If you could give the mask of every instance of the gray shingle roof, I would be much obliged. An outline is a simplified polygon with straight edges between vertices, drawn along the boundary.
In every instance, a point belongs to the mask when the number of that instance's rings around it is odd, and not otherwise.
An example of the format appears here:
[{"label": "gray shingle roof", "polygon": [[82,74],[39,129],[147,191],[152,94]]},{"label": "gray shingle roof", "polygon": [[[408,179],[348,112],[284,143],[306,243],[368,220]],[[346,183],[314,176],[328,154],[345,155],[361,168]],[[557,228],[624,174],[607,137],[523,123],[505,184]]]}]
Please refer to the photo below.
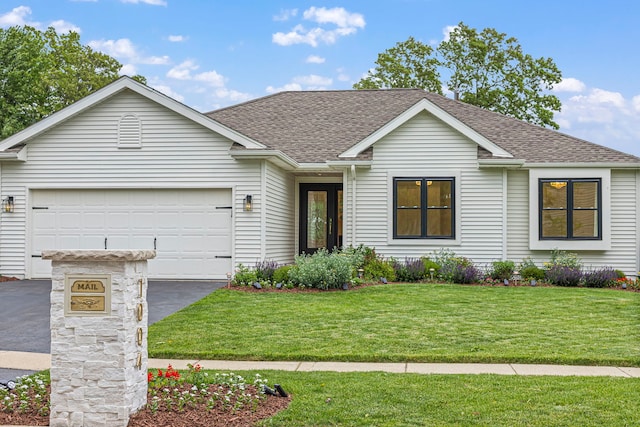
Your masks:
[{"label": "gray shingle roof", "polygon": [[[601,162],[624,163],[640,163],[640,158],[538,126],[521,121],[419,89],[388,89],[384,90],[364,90],[283,92],[207,113],[209,117],[273,149],[280,150],[299,162],[323,162],[329,160],[339,160],[338,155],[359,142],[424,98],[513,155],[517,159],[523,159],[529,163],[592,163]],[[480,148],[477,155],[482,159],[492,158],[491,153]],[[371,158],[371,150],[367,150],[358,158],[363,159]]]}]

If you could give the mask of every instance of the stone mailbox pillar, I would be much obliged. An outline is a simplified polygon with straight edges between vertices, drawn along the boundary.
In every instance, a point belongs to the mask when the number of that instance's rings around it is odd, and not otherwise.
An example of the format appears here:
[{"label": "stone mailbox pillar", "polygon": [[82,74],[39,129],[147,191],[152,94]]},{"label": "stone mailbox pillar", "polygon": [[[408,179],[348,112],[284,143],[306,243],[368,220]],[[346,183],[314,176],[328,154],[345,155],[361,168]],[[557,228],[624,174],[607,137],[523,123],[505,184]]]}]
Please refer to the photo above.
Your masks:
[{"label": "stone mailbox pillar", "polygon": [[148,319],[146,295],[147,289],[147,260],[155,257],[155,251],[142,250],[90,251],[43,251],[42,258],[52,260],[51,322],[51,400],[50,427],[85,426],[127,426],[130,416],[146,404],[147,392],[147,333]]}]

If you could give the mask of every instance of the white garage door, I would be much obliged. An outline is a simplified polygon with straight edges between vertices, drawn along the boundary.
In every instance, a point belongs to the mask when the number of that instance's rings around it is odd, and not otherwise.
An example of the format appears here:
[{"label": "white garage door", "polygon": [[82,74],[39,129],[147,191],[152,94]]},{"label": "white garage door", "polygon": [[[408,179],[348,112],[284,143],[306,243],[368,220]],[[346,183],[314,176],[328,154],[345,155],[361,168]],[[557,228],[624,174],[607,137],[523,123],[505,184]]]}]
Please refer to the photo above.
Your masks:
[{"label": "white garage door", "polygon": [[31,217],[31,278],[47,278],[51,276],[51,261],[42,260],[40,255],[43,250],[62,249],[157,249],[157,257],[149,262],[149,277],[156,278],[191,279],[226,279],[226,273],[231,271],[231,189],[208,189],[146,190],[34,190],[32,194]]}]

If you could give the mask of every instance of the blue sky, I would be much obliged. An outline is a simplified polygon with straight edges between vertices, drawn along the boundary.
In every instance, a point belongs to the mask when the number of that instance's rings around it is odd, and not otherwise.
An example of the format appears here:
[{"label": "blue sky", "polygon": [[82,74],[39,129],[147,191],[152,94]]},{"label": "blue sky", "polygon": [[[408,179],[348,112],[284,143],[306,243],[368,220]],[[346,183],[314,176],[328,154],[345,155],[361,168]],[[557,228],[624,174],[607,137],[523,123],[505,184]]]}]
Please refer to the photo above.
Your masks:
[{"label": "blue sky", "polygon": [[200,111],[208,111],[283,90],[349,89],[373,66],[378,54],[411,36],[425,43],[437,44],[444,38],[448,28],[462,22],[479,30],[490,27],[518,39],[524,51],[535,57],[552,57],[563,74],[563,82],[553,90],[563,103],[563,111],[555,116],[563,132],[600,144],[640,156],[640,3],[629,0],[583,1],[540,0],[533,2],[514,0],[344,0],[340,1],[234,0],[1,0],[0,5],[0,27],[29,24],[42,29],[52,25],[61,32],[72,30],[81,33],[81,41],[116,58],[123,64],[123,74],[141,74],[147,77],[149,85]]}]

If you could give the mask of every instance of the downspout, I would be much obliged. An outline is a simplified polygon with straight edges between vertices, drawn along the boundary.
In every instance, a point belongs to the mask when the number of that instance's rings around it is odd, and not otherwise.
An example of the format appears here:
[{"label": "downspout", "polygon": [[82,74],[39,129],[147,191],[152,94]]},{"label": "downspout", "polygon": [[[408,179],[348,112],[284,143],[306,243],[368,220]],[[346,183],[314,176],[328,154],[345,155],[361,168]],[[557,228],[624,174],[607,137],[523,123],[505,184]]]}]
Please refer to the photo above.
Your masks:
[{"label": "downspout", "polygon": [[357,242],[356,235],[356,167],[352,163],[351,167],[352,185],[351,197],[352,205],[351,214],[352,244],[355,248]]},{"label": "downspout", "polygon": [[507,211],[508,207],[508,188],[507,169],[503,167],[502,180],[503,191],[502,208],[503,213],[502,228],[502,260],[508,260],[508,234],[507,229],[508,215]]},{"label": "downspout", "polygon": [[636,210],[635,208],[636,216],[636,266],[635,270],[634,275],[636,279],[640,278],[640,215],[638,214],[640,211],[640,170],[636,170]]},{"label": "downspout", "polygon": [[261,232],[260,255],[260,260],[263,260],[267,258],[267,250],[266,246],[267,238],[267,200],[268,200],[267,193],[267,160],[262,160],[260,167],[261,178],[260,183],[260,195],[259,199],[260,203],[260,228]]}]

